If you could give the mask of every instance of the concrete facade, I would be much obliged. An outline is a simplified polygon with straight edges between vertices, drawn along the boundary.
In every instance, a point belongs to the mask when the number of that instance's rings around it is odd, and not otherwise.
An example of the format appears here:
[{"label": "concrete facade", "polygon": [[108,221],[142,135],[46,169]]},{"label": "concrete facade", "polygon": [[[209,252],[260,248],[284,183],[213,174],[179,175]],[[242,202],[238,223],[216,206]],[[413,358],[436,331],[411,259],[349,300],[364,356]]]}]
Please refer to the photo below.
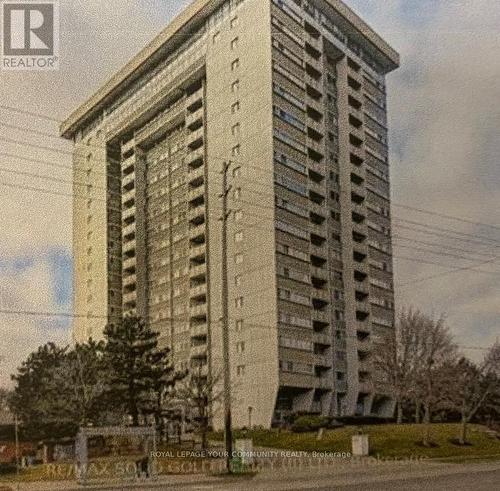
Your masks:
[{"label": "concrete facade", "polygon": [[[378,332],[394,324],[385,75],[399,66],[399,56],[344,4],[335,0],[302,1],[294,0],[197,0],[62,125],[60,134],[75,141],[74,160],[75,182],[85,176],[88,194],[74,199],[75,300],[74,339],[100,338],[105,324],[127,314],[141,315],[160,333],[161,343],[171,347],[178,368],[200,367],[204,376],[216,376],[222,371],[221,293],[221,168],[230,161],[228,249],[231,365],[234,426],[277,424],[298,410],[326,415],[365,414],[389,415],[393,405],[372,367],[372,343]],[[221,408],[213,407],[214,426],[222,425]]]}]

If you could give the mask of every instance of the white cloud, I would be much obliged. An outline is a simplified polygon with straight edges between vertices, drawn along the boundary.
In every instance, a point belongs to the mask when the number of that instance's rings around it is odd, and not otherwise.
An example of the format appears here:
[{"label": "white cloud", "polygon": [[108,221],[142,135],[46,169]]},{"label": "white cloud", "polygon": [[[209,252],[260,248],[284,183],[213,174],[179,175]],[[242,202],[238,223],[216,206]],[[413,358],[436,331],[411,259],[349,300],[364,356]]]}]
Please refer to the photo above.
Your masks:
[{"label": "white cloud", "polygon": [[[41,254],[36,256],[22,268],[16,267],[12,259],[3,264],[0,273],[0,309],[14,311],[19,310],[45,312],[60,312],[67,311],[68,307],[59,305],[54,295],[54,277],[52,268],[47,256]],[[9,314],[0,314],[0,331],[2,338],[2,344],[0,350],[0,386],[9,384],[10,375],[27,355],[41,345],[50,341],[66,345],[69,341],[69,336],[65,321],[55,318],[34,317]]]}]

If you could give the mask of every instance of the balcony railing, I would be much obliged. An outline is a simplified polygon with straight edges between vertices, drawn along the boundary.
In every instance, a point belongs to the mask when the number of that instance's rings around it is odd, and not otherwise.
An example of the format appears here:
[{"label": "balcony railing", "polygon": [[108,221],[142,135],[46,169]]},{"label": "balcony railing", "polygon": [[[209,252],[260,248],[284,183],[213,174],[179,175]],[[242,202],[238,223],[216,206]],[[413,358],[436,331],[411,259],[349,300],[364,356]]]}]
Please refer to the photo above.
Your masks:
[{"label": "balcony railing", "polygon": [[190,334],[191,338],[204,337],[208,335],[208,328],[207,324],[198,324],[190,327]]},{"label": "balcony railing", "polygon": [[191,247],[189,251],[189,254],[191,258],[198,257],[206,253],[206,245],[204,244],[193,247]]},{"label": "balcony railing", "polygon": [[190,277],[193,278],[198,276],[205,275],[207,270],[206,265],[207,264],[202,264],[190,268]]},{"label": "balcony railing", "polygon": [[190,289],[190,298],[195,298],[206,295],[207,293],[207,286],[206,284],[202,284],[197,286]]},{"label": "balcony railing", "polygon": [[186,155],[185,160],[188,166],[192,166],[192,164],[201,160],[204,158],[204,148],[202,147],[195,150],[191,151]]},{"label": "balcony railing", "polygon": [[[207,356],[207,345],[205,344],[199,344],[201,345],[192,346],[191,349],[191,358],[203,358]],[[193,373],[196,373],[195,369]]]}]

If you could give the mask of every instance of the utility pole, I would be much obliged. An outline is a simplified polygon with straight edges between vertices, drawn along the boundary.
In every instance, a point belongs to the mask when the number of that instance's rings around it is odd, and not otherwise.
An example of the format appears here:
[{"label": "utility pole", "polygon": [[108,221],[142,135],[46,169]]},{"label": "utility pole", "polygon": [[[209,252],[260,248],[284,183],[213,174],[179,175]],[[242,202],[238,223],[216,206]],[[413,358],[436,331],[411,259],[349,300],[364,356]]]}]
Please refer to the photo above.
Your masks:
[{"label": "utility pole", "polygon": [[19,457],[20,453],[19,448],[19,432],[18,425],[19,427],[18,418],[16,414],[15,417],[15,450],[16,466],[17,488],[19,491],[19,476],[20,472]]},{"label": "utility pole", "polygon": [[231,405],[230,355],[229,328],[228,287],[227,243],[227,223],[230,213],[228,210],[228,196],[231,188],[228,184],[228,173],[230,166],[230,162],[223,162],[222,177],[222,192],[221,196],[222,202],[222,214],[221,218],[222,224],[222,300],[223,361],[224,365],[223,375],[224,373],[224,417],[226,462],[226,466],[228,473],[232,473],[231,464],[233,446]]}]

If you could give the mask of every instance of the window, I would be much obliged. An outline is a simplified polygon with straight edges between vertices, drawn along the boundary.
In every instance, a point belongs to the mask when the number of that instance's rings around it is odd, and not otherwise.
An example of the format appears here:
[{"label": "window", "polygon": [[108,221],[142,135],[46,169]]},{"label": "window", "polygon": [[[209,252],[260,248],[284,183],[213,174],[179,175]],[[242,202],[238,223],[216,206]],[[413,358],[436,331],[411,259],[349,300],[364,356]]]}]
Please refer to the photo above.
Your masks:
[{"label": "window", "polygon": [[236,16],[232,18],[230,22],[230,28],[232,29],[236,27],[238,25],[239,21],[238,17]]},{"label": "window", "polygon": [[238,100],[231,105],[231,110],[232,114],[234,114],[240,110],[240,104]]},{"label": "window", "polygon": [[232,174],[235,179],[240,177],[241,173],[241,169],[240,167],[236,167],[235,169],[234,167]]},{"label": "window", "polygon": [[306,125],[299,119],[275,105],[273,109],[275,115],[284,121],[285,121],[301,131],[305,132]]},{"label": "window", "polygon": [[238,232],[237,231],[234,237],[235,242],[242,242],[243,240],[243,232],[241,231]]},{"label": "window", "polygon": [[237,320],[235,325],[236,331],[242,331],[243,327],[243,320]]},{"label": "window", "polygon": [[231,64],[231,70],[234,71],[239,67],[239,59],[235,59]]},{"label": "window", "polygon": [[243,254],[240,253],[235,255],[235,263],[238,264],[242,264],[243,262]]},{"label": "window", "polygon": [[241,210],[236,210],[234,213],[235,221],[241,221],[243,217],[243,211]]},{"label": "window", "polygon": [[240,189],[239,187],[234,189],[233,196],[235,200],[240,200],[241,198],[241,187]]},{"label": "window", "polygon": [[235,80],[232,84],[231,87],[231,91],[234,93],[238,92],[239,88],[239,80]]},{"label": "window", "polygon": [[239,156],[240,154],[240,144],[236,145],[232,148],[232,156]]},{"label": "window", "polygon": [[236,37],[231,41],[231,48],[232,50],[236,49],[238,45],[239,39],[240,38]]},{"label": "window", "polygon": [[235,300],[235,304],[236,308],[242,308],[244,302],[243,297],[237,297]]},{"label": "window", "polygon": [[235,286],[238,287],[241,285],[241,275],[236,275],[234,279],[235,283]]},{"label": "window", "polygon": [[[236,137],[237,136],[239,136],[240,132],[240,123],[237,123],[233,125],[231,131],[232,131],[232,135]],[[234,175],[234,172],[233,173]]]},{"label": "window", "polygon": [[219,31],[214,34],[212,40],[213,38],[213,44],[217,43],[220,39],[220,31]]},{"label": "window", "polygon": [[243,342],[239,342],[237,343],[236,344],[236,349],[237,353],[241,354],[244,353],[245,349],[245,343]]},{"label": "window", "polygon": [[245,373],[245,365],[240,365],[238,366],[237,367],[237,371],[236,369],[237,376],[243,376]]}]

